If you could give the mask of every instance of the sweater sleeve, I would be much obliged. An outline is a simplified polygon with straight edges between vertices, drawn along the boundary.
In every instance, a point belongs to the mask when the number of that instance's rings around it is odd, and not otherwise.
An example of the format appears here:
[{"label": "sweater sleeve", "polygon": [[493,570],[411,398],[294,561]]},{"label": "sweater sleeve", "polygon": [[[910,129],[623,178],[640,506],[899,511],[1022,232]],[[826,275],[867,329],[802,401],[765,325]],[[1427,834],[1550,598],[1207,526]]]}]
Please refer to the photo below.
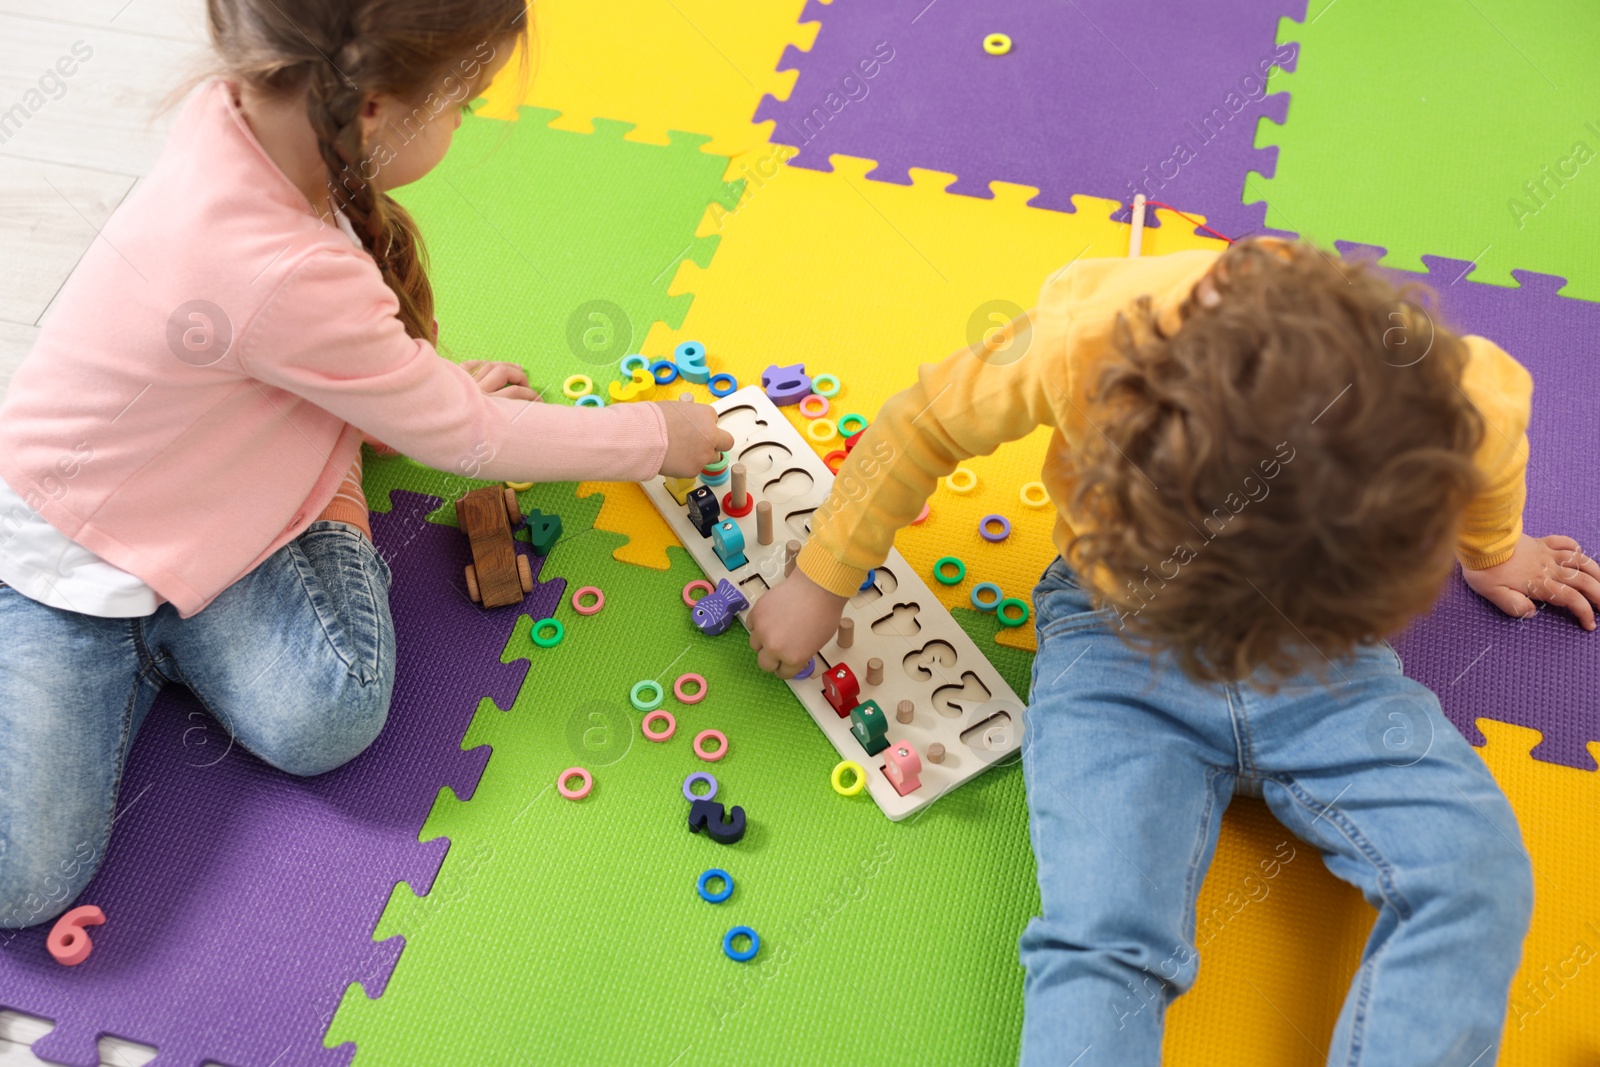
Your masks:
[{"label": "sweater sleeve", "polygon": [[1009,344],[1004,331],[992,331],[984,343],[920,368],[917,383],[890,398],[840,468],[827,502],[813,516],[811,535],[796,563],[812,581],[838,595],[853,595],[869,570],[885,560],[897,531],[915,518],[941,478],[950,474],[963,459],[991,453],[1001,444],[1024,437],[1039,425],[1055,425],[1053,402],[1057,388],[1067,387],[1065,331],[1041,327],[1037,312],[1028,312],[1012,324]]},{"label": "sweater sleeve", "polygon": [[1529,447],[1526,432],[1531,412],[1532,379],[1526,370],[1500,347],[1480,337],[1465,337],[1469,356],[1462,378],[1462,390],[1483,415],[1486,432],[1473,460],[1485,478],[1484,488],[1465,510],[1458,537],[1458,558],[1467,569],[1484,569],[1508,560],[1522,532],[1522,517],[1526,496],[1526,471]]},{"label": "sweater sleeve", "polygon": [[425,465],[486,480],[644,480],[658,473],[668,443],[664,418],[654,403],[621,404],[594,409],[485,396],[465,370],[441,356],[431,344],[409,336],[398,317],[398,301],[367,256],[319,250],[292,268],[241,333],[238,360],[246,375],[304,398]]}]

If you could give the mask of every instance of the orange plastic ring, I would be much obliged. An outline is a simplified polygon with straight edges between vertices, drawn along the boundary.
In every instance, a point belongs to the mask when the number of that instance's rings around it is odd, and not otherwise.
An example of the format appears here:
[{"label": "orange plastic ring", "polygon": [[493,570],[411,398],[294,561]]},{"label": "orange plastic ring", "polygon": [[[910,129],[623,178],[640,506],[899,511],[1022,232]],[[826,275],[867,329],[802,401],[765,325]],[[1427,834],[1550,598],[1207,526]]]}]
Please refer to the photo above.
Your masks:
[{"label": "orange plastic ring", "polygon": [[831,473],[837,474],[841,468],[848,454],[846,451],[841,449],[827,453],[823,458],[826,465]]}]

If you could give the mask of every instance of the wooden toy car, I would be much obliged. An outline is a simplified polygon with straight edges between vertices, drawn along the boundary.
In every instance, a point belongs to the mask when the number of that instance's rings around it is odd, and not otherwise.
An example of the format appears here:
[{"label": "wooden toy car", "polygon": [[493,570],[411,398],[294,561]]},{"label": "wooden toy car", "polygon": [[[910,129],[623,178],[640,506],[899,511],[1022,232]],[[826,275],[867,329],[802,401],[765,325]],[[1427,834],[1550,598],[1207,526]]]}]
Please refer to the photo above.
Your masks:
[{"label": "wooden toy car", "polygon": [[516,552],[512,532],[522,517],[515,492],[509,488],[485,487],[468,492],[456,504],[458,523],[469,539],[473,560],[465,569],[468,593],[473,601],[489,608],[519,604],[533,587],[533,579],[528,558]]}]

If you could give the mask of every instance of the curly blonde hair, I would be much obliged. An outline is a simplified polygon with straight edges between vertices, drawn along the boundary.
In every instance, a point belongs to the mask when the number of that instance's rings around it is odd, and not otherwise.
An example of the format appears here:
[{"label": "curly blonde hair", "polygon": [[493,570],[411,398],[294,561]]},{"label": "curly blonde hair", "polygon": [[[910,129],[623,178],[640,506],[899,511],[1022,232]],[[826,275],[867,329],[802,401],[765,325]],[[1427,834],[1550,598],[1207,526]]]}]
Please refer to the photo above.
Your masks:
[{"label": "curly blonde hair", "polygon": [[1118,320],[1115,347],[1092,392],[1106,417],[1102,430],[1074,455],[1078,489],[1070,505],[1084,533],[1069,547],[1069,558],[1117,612],[1126,638],[1173,654],[1186,675],[1204,681],[1274,680],[1337,658],[1357,645],[1393,633],[1431,606],[1449,574],[1459,516],[1481,482],[1472,457],[1485,431],[1482,418],[1460,387],[1467,349],[1461,339],[1435,323],[1418,288],[1398,288],[1370,266],[1332,259],[1310,245],[1247,240],[1232,246],[1180,310],[1181,326],[1166,334],[1148,298]]}]

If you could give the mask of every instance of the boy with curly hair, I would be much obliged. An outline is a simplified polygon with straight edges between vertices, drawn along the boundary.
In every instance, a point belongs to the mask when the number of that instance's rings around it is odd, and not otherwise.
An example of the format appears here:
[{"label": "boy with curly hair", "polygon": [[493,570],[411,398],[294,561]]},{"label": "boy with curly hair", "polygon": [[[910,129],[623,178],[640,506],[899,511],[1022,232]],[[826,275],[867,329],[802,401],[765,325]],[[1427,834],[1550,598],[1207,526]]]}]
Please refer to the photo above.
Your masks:
[{"label": "boy with curly hair", "polygon": [[1537,599],[1567,608],[1590,630],[1600,598],[1600,568],[1568,537],[1531,538],[1521,530],[1531,381],[1524,369],[1491,342],[1437,328],[1420,302],[1368,267],[1333,260],[1310,246],[1257,239],[1217,252],[1076,263],[1044,283],[1038,307],[981,344],[920,370],[919,383],[891,398],[843,467],[790,579],[761,597],[749,619],[760,666],[790,677],[834,634],[844,603],[955,465],[1046,425],[1054,429],[1042,477],[1059,509],[1053,538],[1060,552],[1034,591],[1038,648],[1023,735],[1023,764],[1043,908],[1020,939],[1026,973],[1022,1063],[1159,1064],[1165,1008],[1196,980],[1195,902],[1232,794],[1256,795],[1342,879],[1358,887],[1379,914],[1336,1028],[1328,1062],[1379,1067],[1492,1064],[1532,905],[1531,868],[1511,809],[1488,770],[1384,640],[1431,606],[1458,560],[1469,586],[1511,616],[1532,613]]}]

